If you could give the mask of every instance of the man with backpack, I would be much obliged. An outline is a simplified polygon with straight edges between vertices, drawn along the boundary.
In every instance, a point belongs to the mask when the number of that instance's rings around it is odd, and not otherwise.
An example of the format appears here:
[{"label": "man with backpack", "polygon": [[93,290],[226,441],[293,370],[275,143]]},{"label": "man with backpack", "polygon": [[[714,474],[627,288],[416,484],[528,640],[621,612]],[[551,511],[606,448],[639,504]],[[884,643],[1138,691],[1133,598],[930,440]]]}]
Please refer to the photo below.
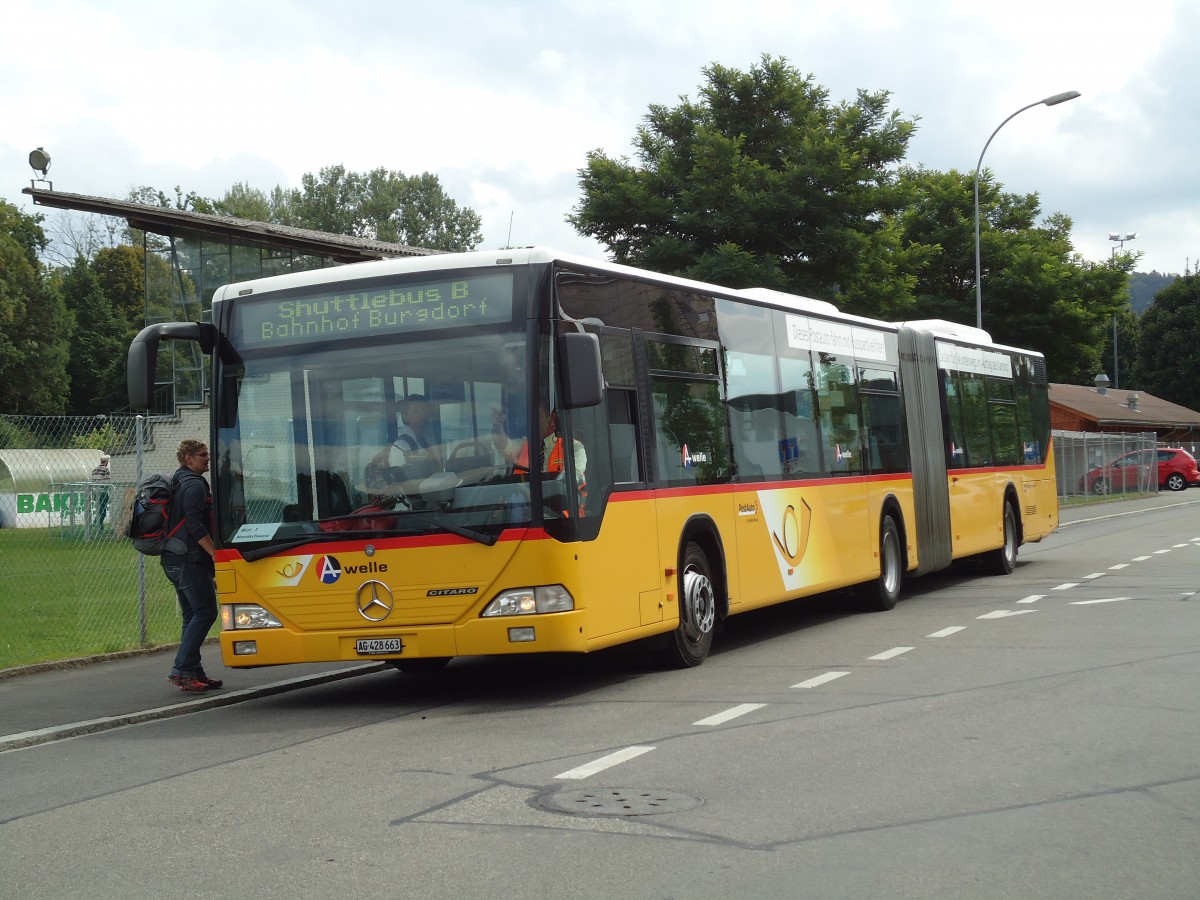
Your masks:
[{"label": "man with backpack", "polygon": [[183,543],[171,545],[170,550],[184,548],[182,552],[163,552],[160,559],[164,573],[175,588],[182,617],[181,642],[168,680],[186,692],[201,692],[221,687],[222,680],[207,678],[201,662],[200,649],[217,617],[217,601],[214,580],[214,546],[210,532],[212,524],[212,503],[210,487],[203,476],[209,467],[209,451],[203,442],[186,438],[178,445],[177,456],[180,466],[172,477],[174,488],[168,516],[167,531]]}]

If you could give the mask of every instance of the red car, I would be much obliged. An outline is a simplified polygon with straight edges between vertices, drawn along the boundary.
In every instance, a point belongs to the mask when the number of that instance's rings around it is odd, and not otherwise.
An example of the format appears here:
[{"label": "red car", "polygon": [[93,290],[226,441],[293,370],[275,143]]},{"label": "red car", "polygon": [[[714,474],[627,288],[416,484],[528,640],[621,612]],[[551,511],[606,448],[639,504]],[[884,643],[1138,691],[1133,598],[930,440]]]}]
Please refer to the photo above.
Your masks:
[{"label": "red car", "polygon": [[1187,486],[1200,484],[1200,475],[1195,458],[1186,450],[1179,448],[1159,448],[1155,450],[1132,451],[1117,458],[1107,465],[1089,470],[1082,480],[1081,487],[1088,492],[1102,495],[1114,491],[1126,491],[1151,490],[1153,475],[1152,464],[1156,462],[1158,488],[1176,491],[1184,490]]}]

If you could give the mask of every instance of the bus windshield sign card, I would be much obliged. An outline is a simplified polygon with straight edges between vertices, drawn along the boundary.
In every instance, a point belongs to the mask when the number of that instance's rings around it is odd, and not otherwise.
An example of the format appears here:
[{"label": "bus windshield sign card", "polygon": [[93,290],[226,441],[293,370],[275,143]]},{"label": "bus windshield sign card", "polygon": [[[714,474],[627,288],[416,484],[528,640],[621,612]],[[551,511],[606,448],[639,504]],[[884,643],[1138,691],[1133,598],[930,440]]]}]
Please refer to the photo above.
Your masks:
[{"label": "bus windshield sign card", "polygon": [[383,284],[282,298],[244,299],[236,305],[233,332],[236,345],[245,349],[260,349],[314,340],[400,334],[511,321],[513,303],[513,276],[507,273],[403,284]]}]

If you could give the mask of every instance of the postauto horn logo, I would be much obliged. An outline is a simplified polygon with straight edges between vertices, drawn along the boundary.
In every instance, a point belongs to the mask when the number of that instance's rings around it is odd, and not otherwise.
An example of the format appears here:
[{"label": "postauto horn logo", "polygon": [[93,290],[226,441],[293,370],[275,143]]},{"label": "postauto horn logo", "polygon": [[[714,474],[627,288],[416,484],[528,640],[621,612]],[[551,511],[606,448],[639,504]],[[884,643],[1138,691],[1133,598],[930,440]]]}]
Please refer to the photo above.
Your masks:
[{"label": "postauto horn logo", "polygon": [[321,582],[325,584],[332,584],[338,581],[342,574],[342,569],[340,564],[336,558],[332,556],[324,556],[319,559],[317,565],[317,571]]}]

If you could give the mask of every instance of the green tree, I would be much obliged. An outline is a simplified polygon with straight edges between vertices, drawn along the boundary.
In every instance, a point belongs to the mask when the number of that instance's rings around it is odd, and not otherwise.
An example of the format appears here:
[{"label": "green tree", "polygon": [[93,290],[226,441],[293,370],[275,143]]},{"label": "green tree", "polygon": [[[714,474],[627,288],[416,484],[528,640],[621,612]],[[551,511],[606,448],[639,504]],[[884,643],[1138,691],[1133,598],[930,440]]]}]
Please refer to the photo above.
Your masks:
[{"label": "green tree", "polygon": [[429,173],[413,176],[381,168],[365,173],[352,172],[339,165],[321,169],[319,174],[305,173],[300,188],[287,191],[276,188],[269,197],[263,197],[277,223],[446,251],[471,250],[482,240],[481,219],[472,209],[459,207],[444,191],[437,177]]},{"label": "green tree", "polygon": [[60,295],[48,286],[38,257],[47,244],[40,215],[28,216],[10,204],[0,199],[0,412],[38,415],[59,414],[65,408],[68,380],[66,368],[72,321]]},{"label": "green tree", "polygon": [[583,198],[567,218],[579,233],[601,240],[618,262],[737,286],[767,286],[839,301],[845,309],[903,304],[909,267],[891,218],[903,205],[904,196],[895,179],[895,166],[903,157],[916,122],[888,109],[889,93],[859,91],[855,102],[830,103],[828,91],[780,59],[766,56],[746,73],[714,64],[702,70],[706,80],[695,103],[682,96],[679,106],[652,105],[635,137],[636,161],[609,158],[602,150],[592,151],[579,175]]},{"label": "green tree", "polygon": [[[1101,366],[1101,355],[1112,316],[1127,308],[1126,278],[1137,257],[1131,253],[1098,263],[1086,262],[1075,253],[1070,240],[1071,220],[1062,214],[1052,214],[1039,223],[1041,211],[1038,195],[1005,193],[985,169],[980,180],[980,244],[983,326],[997,342],[1044,352],[1050,381],[1089,384]],[[974,326],[976,319],[973,174],[904,168],[900,177],[909,202],[897,219],[906,253],[905,265],[912,267],[914,297],[908,318],[938,318]]]},{"label": "green tree", "polygon": [[70,340],[70,353],[67,371],[70,378],[69,411],[75,414],[93,414],[127,406],[125,368],[126,351],[130,337],[127,320],[114,306],[88,261],[80,255],[71,267],[58,273],[57,287],[76,322]]},{"label": "green tree", "polygon": [[144,323],[145,291],[145,253],[143,247],[124,244],[100,249],[91,260],[90,267],[97,280],[99,287],[116,313],[130,330],[136,331]]},{"label": "green tree", "polygon": [[260,190],[253,188],[242,181],[233,185],[220,200],[214,202],[214,209],[217,213],[251,221],[266,222],[277,222],[270,198]]},{"label": "green tree", "polygon": [[1165,400],[1193,409],[1198,406],[1196,385],[1200,382],[1200,274],[1189,273],[1177,279],[1158,293],[1152,304],[1142,316],[1138,361],[1138,386]]}]

